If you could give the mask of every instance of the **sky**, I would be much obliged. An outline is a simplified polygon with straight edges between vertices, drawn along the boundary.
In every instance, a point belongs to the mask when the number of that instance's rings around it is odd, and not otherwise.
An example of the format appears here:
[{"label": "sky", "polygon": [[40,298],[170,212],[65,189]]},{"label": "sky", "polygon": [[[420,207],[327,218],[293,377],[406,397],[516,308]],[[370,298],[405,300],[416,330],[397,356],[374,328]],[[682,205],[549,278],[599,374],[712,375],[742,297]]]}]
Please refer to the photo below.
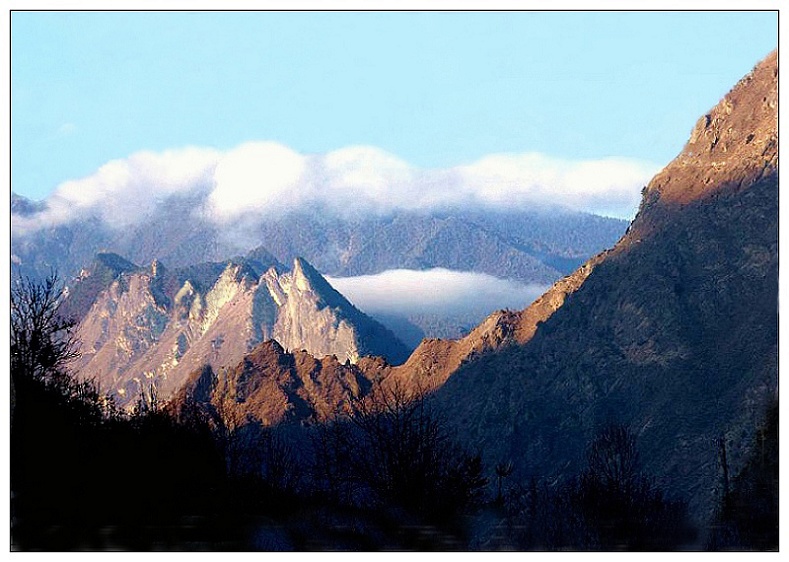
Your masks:
[{"label": "sky", "polygon": [[13,12],[11,18],[11,178],[14,192],[36,199],[95,175],[109,162],[127,162],[137,154],[182,154],[196,146],[200,154],[237,154],[250,146],[276,147],[267,157],[278,161],[279,149],[303,159],[327,159],[330,154],[368,154],[388,165],[394,161],[423,177],[505,162],[518,169],[513,181],[523,177],[524,166],[541,161],[568,168],[615,161],[653,173],[679,152],[696,120],[778,44],[776,12],[235,12]]}]

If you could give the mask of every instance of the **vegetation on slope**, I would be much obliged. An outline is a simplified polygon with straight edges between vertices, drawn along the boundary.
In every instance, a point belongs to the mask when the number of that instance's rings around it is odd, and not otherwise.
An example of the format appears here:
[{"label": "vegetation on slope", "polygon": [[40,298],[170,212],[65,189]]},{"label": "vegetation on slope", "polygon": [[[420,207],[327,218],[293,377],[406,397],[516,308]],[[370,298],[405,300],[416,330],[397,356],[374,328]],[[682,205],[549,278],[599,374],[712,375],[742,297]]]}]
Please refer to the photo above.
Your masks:
[{"label": "vegetation on slope", "polygon": [[[67,371],[72,352],[69,324],[58,320],[58,283],[54,277],[42,286],[30,281],[17,285],[12,318],[12,417],[11,434],[12,548],[22,550],[337,550],[449,550],[513,548],[526,549],[643,550],[683,548],[696,534],[686,521],[684,502],[671,496],[662,483],[641,469],[634,436],[625,428],[613,427],[598,435],[588,448],[586,469],[557,487],[537,477],[528,489],[507,482],[512,466],[502,462],[494,471],[483,463],[481,451],[470,451],[447,426],[444,415],[431,405],[396,386],[378,386],[351,400],[345,415],[310,423],[265,427],[257,421],[234,418],[221,406],[206,401],[211,389],[199,386],[176,409],[160,404],[153,387],[141,396],[133,413],[121,412],[89,382],[77,382]],[[750,466],[734,479],[731,496],[721,508],[721,520],[730,532],[713,544],[733,548],[775,548],[774,535],[754,535],[754,529],[770,529],[776,512],[764,509],[764,494],[751,493],[777,465],[774,414],[764,432],[766,444]]]}]

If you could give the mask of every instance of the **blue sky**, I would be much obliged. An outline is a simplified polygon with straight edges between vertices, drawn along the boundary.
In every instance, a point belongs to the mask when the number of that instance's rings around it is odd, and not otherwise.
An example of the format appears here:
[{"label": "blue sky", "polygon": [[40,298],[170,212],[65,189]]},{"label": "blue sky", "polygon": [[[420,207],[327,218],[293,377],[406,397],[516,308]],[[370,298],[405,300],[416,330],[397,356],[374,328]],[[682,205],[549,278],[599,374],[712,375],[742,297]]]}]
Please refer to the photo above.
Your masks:
[{"label": "blue sky", "polygon": [[35,199],[43,198],[64,181],[92,175],[102,164],[144,150],[157,152],[191,146],[228,150],[250,141],[273,141],[302,154],[321,154],[356,145],[374,146],[418,168],[446,168],[471,163],[489,155],[538,152],[563,161],[623,158],[663,165],[679,152],[696,120],[777,44],[778,25],[776,12],[430,13],[154,13],[16,12],[11,15],[12,189]]}]

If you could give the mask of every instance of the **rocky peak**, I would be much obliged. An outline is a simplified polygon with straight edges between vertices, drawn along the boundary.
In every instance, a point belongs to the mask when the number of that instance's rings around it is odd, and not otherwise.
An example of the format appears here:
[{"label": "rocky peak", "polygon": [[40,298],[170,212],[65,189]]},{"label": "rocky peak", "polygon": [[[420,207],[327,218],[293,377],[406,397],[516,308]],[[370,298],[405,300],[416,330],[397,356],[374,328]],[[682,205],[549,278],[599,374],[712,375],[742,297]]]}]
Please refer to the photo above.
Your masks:
[{"label": "rocky peak", "polygon": [[115,278],[124,273],[130,273],[141,270],[138,266],[127,260],[118,254],[110,252],[101,252],[96,254],[95,258],[89,267],[85,271],[85,277],[92,275],[103,275],[107,273]]},{"label": "rocky peak", "polygon": [[303,258],[294,258],[292,274],[294,284],[300,291],[307,291],[312,289],[312,281],[310,273],[313,273],[305,265]]},{"label": "rocky peak", "polygon": [[[383,355],[394,361],[404,361],[408,350],[385,328],[353,307],[305,260],[295,259],[292,271],[280,272],[274,264],[260,276],[257,271],[263,264],[245,258],[228,260],[219,273],[215,266],[196,266],[170,273],[157,260],[144,270],[139,269],[117,279],[99,295],[80,325],[80,337],[88,343],[80,365],[84,371],[101,372],[105,377],[104,386],[122,392],[121,398],[133,399],[139,386],[156,383],[163,399],[178,390],[189,373],[208,363],[216,370],[235,364],[250,350],[263,341],[275,339],[287,350],[303,350],[319,357],[331,355],[353,362],[366,355]],[[190,280],[193,273],[200,282]]]},{"label": "rocky peak", "polygon": [[62,313],[76,321],[80,319],[87,313],[102,291],[108,290],[112,283],[118,280],[124,275],[130,275],[141,270],[138,266],[115,253],[107,252],[102,252],[97,254],[89,266],[81,270],[77,278],[68,283],[68,297],[64,303]]},{"label": "rocky peak", "polygon": [[303,345],[317,356],[335,355],[343,361],[350,360],[353,364],[361,357],[367,355],[382,355],[394,363],[402,363],[408,356],[408,350],[390,331],[357,309],[328,283],[318,271],[302,258],[295,258],[291,272],[278,273],[273,267],[261,278],[261,283],[265,283],[269,294],[279,308],[273,336],[288,349],[297,349]]},{"label": "rocky peak", "polygon": [[292,274],[293,282],[300,291],[310,291],[319,297],[320,301],[326,305],[331,307],[342,308],[352,308],[356,310],[339,292],[335,290],[317,270],[303,258],[298,257],[294,259]]},{"label": "rocky peak", "polygon": [[773,51],[734,87],[713,109],[698,120],[684,149],[668,166],[654,177],[647,187],[642,205],[648,207],[660,200],[665,204],[683,204],[712,194],[723,185],[753,183],[763,176],[766,170],[777,168],[777,123],[778,81],[777,51]]},{"label": "rocky peak", "polygon": [[175,396],[170,406],[177,410],[190,400],[204,404],[210,404],[227,418],[224,422],[242,424],[254,419],[267,426],[288,422],[307,423],[327,420],[340,413],[347,413],[354,398],[364,395],[373,384],[359,366],[340,363],[335,356],[327,356],[319,359],[304,351],[287,351],[273,339],[254,346],[237,364],[228,367],[217,377],[209,367],[192,372],[183,388]]},{"label": "rocky peak", "polygon": [[41,202],[36,202],[24,196],[17,194],[12,191],[11,194],[11,202],[10,207],[12,215],[27,216],[32,215],[44,209],[45,205]]},{"label": "rocky peak", "polygon": [[280,263],[274,255],[264,246],[259,246],[253,249],[246,254],[245,259],[262,265],[264,270],[272,266],[281,267]]},{"label": "rocky peak", "polygon": [[675,159],[653,178],[645,189],[639,212],[629,230],[613,249],[602,252],[589,260],[577,270],[557,282],[528,308],[519,314],[515,337],[518,342],[524,343],[531,339],[540,323],[544,322],[561,307],[569,296],[581,287],[592,271],[610,255],[617,254],[632,246],[672,221],[676,208],[712,196],[722,190],[745,189],[777,169],[777,55],[775,51],[763,60],[728,93],[714,108],[698,120],[685,147]]},{"label": "rocky peak", "polygon": [[150,268],[150,273],[153,278],[163,278],[167,270],[160,260],[156,259],[152,261]]}]

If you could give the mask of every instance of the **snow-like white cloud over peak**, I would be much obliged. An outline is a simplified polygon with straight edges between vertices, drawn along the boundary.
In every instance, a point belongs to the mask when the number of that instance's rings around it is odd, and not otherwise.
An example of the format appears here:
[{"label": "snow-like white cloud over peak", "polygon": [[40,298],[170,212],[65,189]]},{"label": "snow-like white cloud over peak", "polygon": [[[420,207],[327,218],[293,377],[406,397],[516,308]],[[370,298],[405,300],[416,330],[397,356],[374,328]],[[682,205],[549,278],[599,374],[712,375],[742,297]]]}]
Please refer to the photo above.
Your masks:
[{"label": "snow-like white cloud over peak", "polygon": [[320,185],[321,198],[332,207],[339,210],[353,202],[369,211],[389,211],[394,207],[401,208],[406,207],[406,202],[412,200],[415,184],[416,170],[406,162],[378,148],[366,146],[353,146],[330,152],[314,159],[314,174],[315,182]]},{"label": "snow-like white cloud over peak", "polygon": [[103,165],[93,174],[84,178],[63,182],[46,200],[46,209],[29,217],[13,217],[12,226],[22,231],[65,223],[89,215],[96,216],[112,227],[125,227],[137,223],[174,194],[196,194],[210,187],[219,152],[208,148],[187,147],[182,149],[160,152],[142,151],[123,159],[113,160]]},{"label": "snow-like white cloud over peak", "polygon": [[264,209],[285,209],[303,204],[310,194],[304,187],[310,184],[304,178],[307,168],[307,158],[281,144],[270,142],[251,142],[240,146],[222,155],[215,169],[213,188],[207,202],[207,208],[212,217],[220,221],[231,219],[239,215]]},{"label": "snow-like white cloud over peak", "polygon": [[455,169],[460,177],[459,183],[466,189],[469,198],[476,198],[481,205],[498,206],[537,203],[557,204],[601,214],[625,217],[630,216],[637,207],[640,200],[640,190],[660,168],[654,164],[620,158],[573,161],[554,158],[538,153],[525,153],[487,156],[469,165],[460,166]]},{"label": "snow-like white cloud over peak", "polygon": [[352,146],[322,154],[302,154],[276,142],[249,142],[228,150],[193,147],[156,152],[145,151],[105,164],[89,177],[63,182],[46,201],[46,209],[36,215],[12,217],[15,232],[63,223],[85,216],[96,216],[112,226],[123,227],[141,222],[159,205],[167,204],[173,195],[188,195],[191,208],[183,209],[221,225],[268,214],[308,208],[337,215],[367,213],[384,214],[397,210],[440,210],[450,208],[477,207],[507,209],[557,205],[595,213],[628,218],[634,214],[640,200],[640,191],[659,167],[651,163],[620,158],[578,161],[557,159],[538,153],[489,155],[471,163],[448,168],[422,169],[376,147]]}]

